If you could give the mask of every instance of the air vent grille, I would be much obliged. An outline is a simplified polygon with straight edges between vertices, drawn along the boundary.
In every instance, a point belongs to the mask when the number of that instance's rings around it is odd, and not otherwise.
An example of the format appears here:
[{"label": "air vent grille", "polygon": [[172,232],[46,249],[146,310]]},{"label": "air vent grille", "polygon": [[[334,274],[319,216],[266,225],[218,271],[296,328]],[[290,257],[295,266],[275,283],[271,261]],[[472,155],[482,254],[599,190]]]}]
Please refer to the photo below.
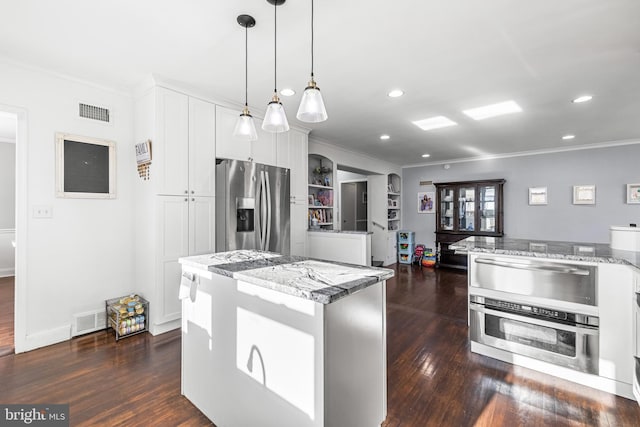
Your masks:
[{"label": "air vent grille", "polygon": [[101,107],[86,104],[82,103],[79,103],[79,116],[84,118],[96,120],[108,123],[110,122],[110,113],[109,109]]},{"label": "air vent grille", "polygon": [[72,336],[76,336],[99,330],[106,329],[106,313],[104,309],[89,312],[81,313],[73,315],[72,332]]}]

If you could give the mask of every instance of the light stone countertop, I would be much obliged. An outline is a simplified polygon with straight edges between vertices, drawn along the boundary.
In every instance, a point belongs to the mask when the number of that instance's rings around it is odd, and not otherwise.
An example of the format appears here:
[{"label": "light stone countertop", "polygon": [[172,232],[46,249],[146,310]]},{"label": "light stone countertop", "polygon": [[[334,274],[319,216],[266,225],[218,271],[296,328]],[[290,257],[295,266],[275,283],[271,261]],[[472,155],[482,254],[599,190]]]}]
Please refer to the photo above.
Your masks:
[{"label": "light stone countertop", "polygon": [[600,263],[623,264],[640,269],[640,252],[628,251],[613,249],[607,244],[533,240],[496,237],[471,236],[458,242],[450,244],[450,248],[459,251],[475,252],[517,256],[557,259]]},{"label": "light stone countertop", "polygon": [[332,303],[357,291],[394,276],[394,270],[372,267],[367,267],[295,256],[284,256],[276,253],[248,250],[239,250],[212,254],[181,258],[179,263],[267,288],[324,304]]}]

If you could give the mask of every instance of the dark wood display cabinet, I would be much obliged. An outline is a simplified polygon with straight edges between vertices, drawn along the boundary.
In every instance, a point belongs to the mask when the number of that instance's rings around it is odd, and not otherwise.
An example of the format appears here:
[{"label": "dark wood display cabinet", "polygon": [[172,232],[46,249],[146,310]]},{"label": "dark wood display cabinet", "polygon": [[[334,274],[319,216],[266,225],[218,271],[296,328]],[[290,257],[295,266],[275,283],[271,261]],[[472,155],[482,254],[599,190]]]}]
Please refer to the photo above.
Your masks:
[{"label": "dark wood display cabinet", "polygon": [[493,180],[485,180],[458,182],[436,183],[436,243],[438,250],[438,266],[467,269],[467,256],[463,254],[456,254],[454,250],[449,249],[449,245],[470,236],[492,236],[499,237],[503,235],[503,191],[504,179],[497,179]]}]

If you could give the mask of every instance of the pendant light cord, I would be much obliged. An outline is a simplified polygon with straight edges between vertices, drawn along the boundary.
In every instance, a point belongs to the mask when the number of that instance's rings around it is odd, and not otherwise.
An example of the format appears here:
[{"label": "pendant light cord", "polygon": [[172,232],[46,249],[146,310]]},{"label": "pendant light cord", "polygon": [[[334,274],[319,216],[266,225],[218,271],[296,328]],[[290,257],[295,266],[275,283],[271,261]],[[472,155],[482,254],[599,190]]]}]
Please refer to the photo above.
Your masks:
[{"label": "pendant light cord", "polygon": [[314,71],[314,1],[312,0],[311,3],[311,77],[313,81],[314,74],[313,69]]},{"label": "pendant light cord", "polygon": [[277,2],[274,2],[274,93],[277,94]]},{"label": "pendant light cord", "polygon": [[245,26],[245,107],[248,107],[248,26]]}]

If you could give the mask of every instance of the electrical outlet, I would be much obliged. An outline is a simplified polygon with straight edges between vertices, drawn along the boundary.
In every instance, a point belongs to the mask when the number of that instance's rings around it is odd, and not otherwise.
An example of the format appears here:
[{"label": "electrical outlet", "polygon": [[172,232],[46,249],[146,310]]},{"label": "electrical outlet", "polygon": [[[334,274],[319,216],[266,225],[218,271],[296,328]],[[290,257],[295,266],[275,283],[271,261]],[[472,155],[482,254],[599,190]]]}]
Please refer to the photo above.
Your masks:
[{"label": "electrical outlet", "polygon": [[36,206],[33,206],[33,217],[36,218],[51,218],[52,216],[52,206],[48,205],[40,205]]}]

